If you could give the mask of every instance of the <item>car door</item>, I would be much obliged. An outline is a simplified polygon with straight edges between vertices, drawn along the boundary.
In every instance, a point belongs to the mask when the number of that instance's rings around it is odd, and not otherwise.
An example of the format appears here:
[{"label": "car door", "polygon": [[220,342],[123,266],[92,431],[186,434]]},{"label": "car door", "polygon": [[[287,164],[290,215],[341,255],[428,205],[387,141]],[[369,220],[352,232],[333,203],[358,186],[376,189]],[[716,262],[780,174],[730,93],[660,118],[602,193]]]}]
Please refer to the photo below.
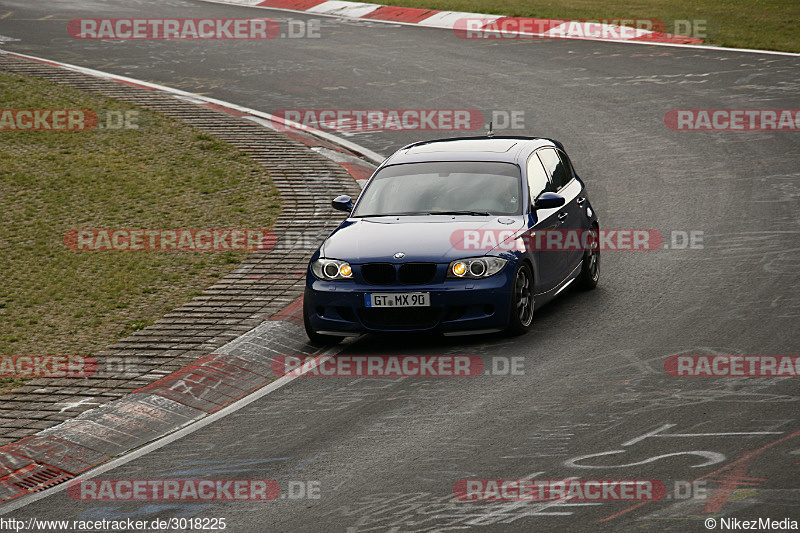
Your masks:
[{"label": "car door", "polygon": [[543,192],[552,192],[554,188],[549,176],[536,153],[532,153],[528,160],[526,169],[531,205],[531,215],[529,219],[528,232],[525,240],[537,266],[534,289],[536,294],[546,292],[556,287],[562,278],[561,273],[565,267],[565,256],[560,250],[546,250],[547,231],[558,230],[561,224],[557,216],[561,209],[541,209],[534,211],[532,205],[536,198]]},{"label": "car door", "polygon": [[[585,215],[586,200],[584,187],[581,181],[575,178],[574,170],[570,161],[566,153],[558,148],[557,152],[562,163],[564,171],[565,186],[558,193],[565,197],[568,214],[568,229],[572,230],[583,241],[583,235],[589,228],[589,223],[588,219]],[[571,245],[568,250],[567,264],[569,269],[571,270],[578,266],[584,255],[584,251],[578,246]]]},{"label": "car door", "polygon": [[581,208],[578,203],[581,197],[582,187],[581,183],[574,178],[569,161],[564,154],[555,148],[548,147],[539,150],[537,154],[551,182],[554,192],[565,198],[565,204],[558,211],[556,216],[559,222],[558,228],[561,232],[563,246],[559,260],[560,268],[557,284],[564,280],[580,263],[583,253],[580,247],[575,245],[579,242],[580,231],[583,227],[581,212]]}]

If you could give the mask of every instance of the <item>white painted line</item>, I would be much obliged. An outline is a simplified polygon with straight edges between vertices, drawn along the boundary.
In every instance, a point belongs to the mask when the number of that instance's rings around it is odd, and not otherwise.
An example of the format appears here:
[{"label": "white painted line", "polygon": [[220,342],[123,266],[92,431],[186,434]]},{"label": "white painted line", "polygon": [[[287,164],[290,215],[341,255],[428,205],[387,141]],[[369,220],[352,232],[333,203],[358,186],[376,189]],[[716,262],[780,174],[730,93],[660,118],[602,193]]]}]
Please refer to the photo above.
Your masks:
[{"label": "white painted line", "polygon": [[302,373],[295,375],[285,375],[217,412],[188,423],[183,427],[152,442],[91,469],[87,472],[46,490],[17,498],[0,507],[0,516],[31,504],[42,499],[66,490],[70,482],[90,479],[121,466],[150,453],[195,432],[238,410],[286,385],[317,367],[345,349],[345,346],[336,346],[314,357],[314,362],[303,364]]},{"label": "white painted line", "polygon": [[252,7],[260,3],[265,0],[218,0],[217,3],[221,3],[231,5],[243,5],[248,7]]},{"label": "white painted line", "polygon": [[341,146],[366,158],[378,166],[386,157],[364,147],[335,135],[301,124],[297,123],[260,111],[220,100],[191,93],[178,89],[137,79],[78,66],[20,53],[0,50],[0,54],[14,55],[59,66],[77,72],[112,80],[119,80],[165,92],[187,99],[195,103],[208,103],[224,107],[247,114],[265,119],[273,123],[280,123],[290,128],[304,132]]},{"label": "white painted line", "polygon": [[[626,40],[618,40],[583,38],[572,38],[569,40],[587,40],[599,42],[626,43],[638,45],[661,46],[705,50],[772,55],[795,57],[800,57],[800,53],[774,51],[751,49],[722,47],[707,45],[698,45],[644,41]],[[417,27],[425,25],[421,23],[415,23],[361,18],[357,20],[377,23]],[[285,12],[308,14],[307,11],[296,10],[263,6],[243,6],[241,7],[252,7],[258,9],[262,9]],[[234,4],[234,0],[198,0],[203,2],[230,5]],[[320,16],[336,18],[342,18],[335,15],[329,15],[322,13],[316,13],[315,16]],[[479,14],[478,17],[493,17],[485,14]],[[494,20],[504,17],[494,16]],[[521,35],[529,35],[523,32]],[[470,16],[467,12],[466,16]]]},{"label": "white painted line", "polygon": [[800,57],[800,53],[795,53],[775,51],[771,51],[752,49],[745,49],[713,46],[709,45],[697,45],[673,43],[627,40],[613,41],[616,42],[630,44],[638,44],[654,46],[676,47],[681,48],[716,51],[735,52],[740,52],[757,54],[774,55],[794,57]]},{"label": "white painted line", "polygon": [[[629,40],[653,33],[652,31],[616,25],[572,22],[567,22],[550,29],[543,34],[549,36],[560,38],[573,38],[580,37],[593,40]],[[610,39],[604,36],[624,33],[630,37],[615,39]]]},{"label": "white painted line", "polygon": [[504,17],[496,15],[492,15],[473,13],[446,11],[442,11],[431,16],[415,24],[417,25],[445,29],[453,29],[457,21],[463,19],[469,19],[472,21],[480,21],[485,25],[490,24],[499,19]]},{"label": "white painted line", "polygon": [[325,14],[353,18],[359,18],[372,12],[382,5],[358,2],[342,1],[337,1],[333,0],[324,2],[316,6],[310,8],[305,12],[319,14]]}]

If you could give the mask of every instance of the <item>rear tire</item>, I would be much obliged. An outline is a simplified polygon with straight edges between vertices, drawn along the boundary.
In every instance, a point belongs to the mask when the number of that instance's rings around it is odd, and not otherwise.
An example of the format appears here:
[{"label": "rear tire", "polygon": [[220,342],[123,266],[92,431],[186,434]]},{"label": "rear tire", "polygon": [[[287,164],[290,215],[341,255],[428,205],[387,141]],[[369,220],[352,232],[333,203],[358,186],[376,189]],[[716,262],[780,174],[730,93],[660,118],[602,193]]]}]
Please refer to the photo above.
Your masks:
[{"label": "rear tire", "polygon": [[339,343],[344,337],[322,334],[316,332],[311,325],[309,319],[309,311],[307,307],[305,299],[304,298],[303,311],[303,318],[305,330],[308,337],[312,344],[321,345],[333,345]]},{"label": "rear tire", "polygon": [[592,247],[584,251],[582,266],[581,271],[577,279],[577,288],[584,290],[589,290],[594,289],[597,285],[599,280],[600,270],[599,230],[595,225],[590,231],[595,232]]},{"label": "rear tire", "polygon": [[530,328],[532,324],[534,305],[533,282],[533,276],[530,268],[526,263],[522,262],[517,266],[512,287],[511,300],[511,307],[509,313],[509,324],[506,332],[511,335],[520,335],[526,333]]}]

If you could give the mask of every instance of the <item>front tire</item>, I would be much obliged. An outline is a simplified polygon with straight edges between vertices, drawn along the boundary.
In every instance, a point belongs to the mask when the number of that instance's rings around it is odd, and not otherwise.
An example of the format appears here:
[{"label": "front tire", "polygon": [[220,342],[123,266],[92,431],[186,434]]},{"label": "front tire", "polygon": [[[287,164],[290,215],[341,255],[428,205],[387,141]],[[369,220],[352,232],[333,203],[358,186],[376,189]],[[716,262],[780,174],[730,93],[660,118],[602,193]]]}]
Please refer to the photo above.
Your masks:
[{"label": "front tire", "polygon": [[305,330],[308,337],[312,344],[319,345],[333,345],[339,343],[343,338],[343,337],[331,335],[321,334],[315,331],[310,323],[309,316],[309,309],[304,298],[303,309],[303,318]]},{"label": "front tire", "polygon": [[594,234],[592,241],[592,246],[584,252],[581,271],[577,279],[577,287],[583,290],[589,290],[594,289],[597,285],[599,280],[600,270],[599,229],[593,226],[591,230]]},{"label": "front tire", "polygon": [[511,304],[509,320],[509,325],[506,331],[512,335],[518,335],[526,333],[531,328],[534,308],[533,277],[530,267],[524,262],[518,265],[515,271],[511,297]]}]

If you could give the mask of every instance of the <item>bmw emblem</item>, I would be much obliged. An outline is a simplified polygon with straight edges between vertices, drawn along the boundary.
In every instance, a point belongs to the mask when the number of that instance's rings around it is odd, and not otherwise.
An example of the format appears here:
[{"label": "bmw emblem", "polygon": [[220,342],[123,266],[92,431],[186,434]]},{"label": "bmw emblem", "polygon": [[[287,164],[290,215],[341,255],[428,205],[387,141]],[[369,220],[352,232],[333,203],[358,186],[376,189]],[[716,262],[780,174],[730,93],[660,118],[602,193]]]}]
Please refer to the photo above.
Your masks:
[{"label": "bmw emblem", "polygon": [[394,254],[394,258],[397,259],[401,259],[405,257],[405,253],[401,252],[398,252]]}]

